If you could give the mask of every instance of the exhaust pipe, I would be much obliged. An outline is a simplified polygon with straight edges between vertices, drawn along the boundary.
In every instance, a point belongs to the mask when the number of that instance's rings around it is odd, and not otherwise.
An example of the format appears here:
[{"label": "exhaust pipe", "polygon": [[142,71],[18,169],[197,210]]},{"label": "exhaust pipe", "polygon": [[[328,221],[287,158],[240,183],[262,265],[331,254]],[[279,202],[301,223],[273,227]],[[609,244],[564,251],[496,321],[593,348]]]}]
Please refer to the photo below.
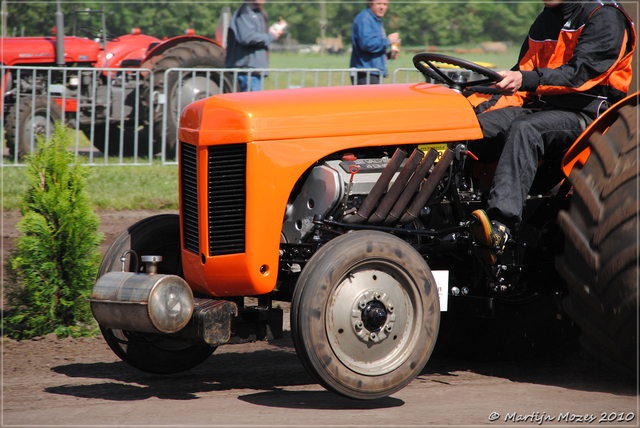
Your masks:
[{"label": "exhaust pipe", "polygon": [[422,181],[427,174],[437,157],[438,152],[432,148],[431,148],[421,162],[413,176],[398,199],[390,213],[386,218],[384,222],[385,225],[389,225],[396,224],[401,215],[403,214],[406,207],[418,189]]},{"label": "exhaust pipe", "polygon": [[108,328],[153,333],[174,333],[184,328],[191,319],[194,309],[194,298],[191,290],[186,282],[180,277],[173,275],[157,274],[157,263],[162,260],[162,256],[143,256],[141,260],[147,264],[147,274],[141,274],[132,272],[116,271],[109,272],[99,278],[93,288],[90,300],[91,309],[94,317],[101,326]]},{"label": "exhaust pipe", "polygon": [[421,150],[415,149],[412,154],[389,191],[386,194],[382,201],[373,215],[369,218],[368,223],[373,224],[378,224],[383,221],[399,197],[420,163],[424,156],[424,154]]},{"label": "exhaust pipe", "polygon": [[407,157],[408,153],[400,148],[398,148],[387,166],[383,171],[367,197],[356,213],[343,219],[345,223],[352,224],[362,223],[368,219],[371,212],[382,195],[387,188],[389,183],[405,158]]},{"label": "exhaust pipe", "polygon": [[399,223],[403,225],[411,222],[418,218],[421,209],[423,208],[436,187],[444,175],[455,155],[453,151],[447,148],[443,154],[440,160],[436,165],[433,171],[427,180],[426,184],[422,188],[405,214],[401,218]]},{"label": "exhaust pipe", "polygon": [[64,66],[66,63],[65,59],[64,38],[64,15],[61,11],[60,0],[57,0],[57,12],[55,13],[56,33],[55,55],[56,65],[59,66]]}]

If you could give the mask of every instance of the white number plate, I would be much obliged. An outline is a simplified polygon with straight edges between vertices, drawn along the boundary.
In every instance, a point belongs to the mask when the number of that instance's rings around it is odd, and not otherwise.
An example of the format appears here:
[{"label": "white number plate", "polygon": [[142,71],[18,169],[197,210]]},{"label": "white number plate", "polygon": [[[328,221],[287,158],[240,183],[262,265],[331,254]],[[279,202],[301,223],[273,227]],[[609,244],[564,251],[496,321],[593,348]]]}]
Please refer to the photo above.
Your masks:
[{"label": "white number plate", "polygon": [[437,270],[432,271],[437,287],[439,296],[440,304],[440,311],[447,311],[448,307],[448,300],[449,278],[449,271],[443,270]]}]

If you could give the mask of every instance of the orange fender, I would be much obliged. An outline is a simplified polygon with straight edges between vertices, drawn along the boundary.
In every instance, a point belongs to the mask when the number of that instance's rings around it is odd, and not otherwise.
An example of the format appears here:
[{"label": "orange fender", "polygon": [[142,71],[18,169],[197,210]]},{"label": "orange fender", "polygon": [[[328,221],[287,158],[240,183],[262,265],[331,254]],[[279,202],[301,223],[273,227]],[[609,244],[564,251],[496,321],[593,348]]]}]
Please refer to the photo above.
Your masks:
[{"label": "orange fender", "polygon": [[611,107],[603,114],[594,121],[590,125],[580,136],[567,152],[562,161],[562,171],[567,178],[574,167],[582,168],[591,152],[588,142],[590,137],[595,133],[604,133],[612,124],[616,118],[615,112],[627,105],[637,105],[640,92],[636,92],[620,101]]}]

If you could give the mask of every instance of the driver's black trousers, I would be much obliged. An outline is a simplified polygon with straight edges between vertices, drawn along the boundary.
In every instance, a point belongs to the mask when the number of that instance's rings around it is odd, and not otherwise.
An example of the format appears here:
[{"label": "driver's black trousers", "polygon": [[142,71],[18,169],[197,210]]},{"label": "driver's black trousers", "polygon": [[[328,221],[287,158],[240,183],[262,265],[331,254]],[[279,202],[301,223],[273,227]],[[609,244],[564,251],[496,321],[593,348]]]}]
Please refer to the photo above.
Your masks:
[{"label": "driver's black trousers", "polygon": [[523,206],[532,185],[540,160],[559,160],[591,121],[591,119],[578,112],[555,110],[542,110],[536,111],[520,107],[509,107],[481,113],[478,117],[484,138],[480,144],[485,142],[496,151],[502,149],[488,199],[487,212],[489,218],[502,222],[513,231],[518,227],[522,217]]}]

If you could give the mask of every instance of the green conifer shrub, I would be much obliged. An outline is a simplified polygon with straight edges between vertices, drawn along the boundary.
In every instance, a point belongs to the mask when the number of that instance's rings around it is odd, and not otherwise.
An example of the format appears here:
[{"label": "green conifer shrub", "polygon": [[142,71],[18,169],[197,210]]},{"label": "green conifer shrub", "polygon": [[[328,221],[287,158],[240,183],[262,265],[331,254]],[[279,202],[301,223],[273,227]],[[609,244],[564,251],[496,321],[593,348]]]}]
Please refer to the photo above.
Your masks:
[{"label": "green conifer shrub", "polygon": [[39,139],[39,149],[27,157],[27,173],[29,186],[23,200],[21,209],[23,217],[16,226],[20,234],[6,264],[8,280],[7,301],[11,309],[3,319],[4,333],[14,338],[26,338],[54,333],[59,336],[70,336],[91,335],[96,329],[91,313],[88,301],[97,272],[100,255],[97,249],[104,237],[99,232],[99,218],[90,207],[84,186],[90,169],[79,165],[73,165],[74,155],[66,150],[70,142],[64,127],[58,122],[50,139],[46,141]]}]

